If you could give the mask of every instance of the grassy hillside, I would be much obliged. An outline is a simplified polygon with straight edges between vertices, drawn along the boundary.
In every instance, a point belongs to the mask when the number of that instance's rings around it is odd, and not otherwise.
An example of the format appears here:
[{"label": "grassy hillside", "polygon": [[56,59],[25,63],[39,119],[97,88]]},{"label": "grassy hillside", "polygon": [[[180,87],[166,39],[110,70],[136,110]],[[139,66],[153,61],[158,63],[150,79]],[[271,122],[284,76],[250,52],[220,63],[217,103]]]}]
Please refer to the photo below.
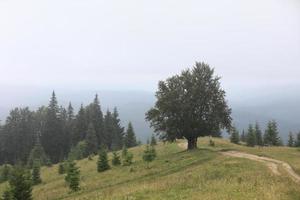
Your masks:
[{"label": "grassy hillside", "polygon": [[[215,139],[216,147],[208,147],[208,138],[200,138],[199,143],[200,149],[190,152],[186,152],[176,144],[158,144],[157,149],[158,157],[154,162],[150,164],[150,169],[146,169],[146,164],[141,160],[143,147],[137,147],[129,150],[134,153],[134,165],[127,167],[114,167],[109,171],[102,173],[97,173],[96,168],[97,157],[94,157],[92,161],[86,159],[76,162],[80,166],[81,174],[81,191],[74,193],[69,193],[69,190],[64,181],[64,175],[58,175],[58,166],[46,167],[42,168],[42,175],[43,183],[35,187],[33,193],[36,200],[66,199],[128,199],[132,200],[139,199],[151,199],[155,200],[160,199],[225,199],[264,199],[269,200],[296,199],[300,199],[300,185],[295,183],[286,176],[277,176],[271,173],[269,169],[261,163],[245,159],[228,157],[221,155],[218,151],[233,149],[271,157],[285,161],[291,164],[294,169],[299,173],[300,171],[300,150],[282,147],[276,148],[251,148],[230,144],[227,140]],[[5,188],[5,183],[0,186],[0,191]]]}]

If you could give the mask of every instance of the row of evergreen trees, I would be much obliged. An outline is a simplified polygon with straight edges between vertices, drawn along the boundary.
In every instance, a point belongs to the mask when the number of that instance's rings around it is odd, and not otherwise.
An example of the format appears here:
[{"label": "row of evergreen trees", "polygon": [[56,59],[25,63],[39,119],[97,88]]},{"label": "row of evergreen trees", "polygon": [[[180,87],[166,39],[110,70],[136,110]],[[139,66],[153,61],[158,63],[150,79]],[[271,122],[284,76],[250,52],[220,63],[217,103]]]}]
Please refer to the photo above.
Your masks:
[{"label": "row of evergreen trees", "polygon": [[[41,183],[42,181],[40,173],[40,162],[35,159],[32,170],[18,165],[13,167],[13,166],[6,164],[1,167],[0,172],[0,177],[2,182],[7,181],[9,182],[8,186],[0,198],[2,200],[32,200],[32,188],[33,186]],[[59,163],[58,168],[58,173],[62,175],[66,173],[65,180],[71,191],[75,192],[80,190],[80,173],[81,173],[79,168],[74,160],[68,160],[68,161]],[[113,152],[113,156],[110,163],[114,166],[130,166],[133,162],[133,154],[127,150],[126,146],[124,145],[121,156],[121,158],[117,152]],[[149,163],[153,161],[156,157],[156,151],[154,146],[156,145],[156,140],[154,136],[152,136],[150,144],[147,144],[143,154],[143,159],[147,164],[147,168],[149,168]],[[97,167],[97,171],[100,173],[110,169],[111,168],[107,154],[107,150],[101,148],[98,155]],[[89,157],[89,160],[92,160],[92,157]]]},{"label": "row of evergreen trees", "polygon": [[16,108],[11,111],[3,126],[0,126],[0,164],[6,163],[15,164],[18,162],[25,163],[29,162],[31,167],[35,158],[39,159],[42,164],[56,163],[67,158],[71,151],[75,151],[82,146],[86,146],[86,151],[84,156],[97,152],[100,146],[104,146],[110,150],[119,150],[125,145],[128,147],[136,146],[137,142],[132,124],[128,124],[127,132],[121,124],[118,112],[116,107],[111,113],[108,109],[104,116],[99,102],[98,95],[96,95],[92,103],[86,106],[82,105],[76,115],[71,103],[67,108],[58,105],[55,93],[53,92],[48,107],[43,106],[32,112],[28,107],[24,108]]},{"label": "row of evergreen trees", "polygon": [[257,121],[255,125],[251,124],[250,123],[247,132],[243,130],[241,134],[239,132],[235,127],[232,128],[231,133],[230,139],[232,143],[238,144],[241,142],[245,142],[248,146],[253,147],[257,145],[260,146],[278,146],[283,145],[280,136],[279,138],[279,134],[278,127],[276,121],[273,120],[268,122],[267,127],[264,132],[264,135],[261,129],[259,123],[258,125]]}]

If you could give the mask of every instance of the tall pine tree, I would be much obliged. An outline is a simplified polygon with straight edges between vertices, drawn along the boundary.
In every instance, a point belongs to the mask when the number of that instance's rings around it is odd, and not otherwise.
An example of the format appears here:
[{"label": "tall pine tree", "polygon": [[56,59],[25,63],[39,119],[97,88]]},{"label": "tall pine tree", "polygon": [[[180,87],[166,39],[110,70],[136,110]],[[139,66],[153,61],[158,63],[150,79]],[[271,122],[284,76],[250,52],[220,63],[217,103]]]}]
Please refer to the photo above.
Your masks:
[{"label": "tall pine tree", "polygon": [[116,106],[112,115],[112,116],[114,131],[112,143],[112,150],[117,150],[122,149],[123,143],[124,131],[124,127],[122,127],[121,122],[120,118],[119,120],[119,116]]},{"label": "tall pine tree", "polygon": [[113,140],[114,136],[115,128],[114,129],[114,124],[111,112],[108,109],[107,111],[104,120],[104,138],[101,140],[103,141],[105,146],[110,150],[112,149]]},{"label": "tall pine tree", "polygon": [[91,122],[88,127],[88,128],[85,141],[86,141],[87,147],[87,151],[88,155],[97,153],[98,147],[98,142],[95,129],[93,124]]},{"label": "tall pine tree", "polygon": [[96,93],[94,100],[86,109],[87,113],[87,117],[88,123],[92,123],[94,126],[96,133],[99,145],[101,144],[105,144],[105,142],[101,140],[104,138],[103,115],[98,97],[98,96]]},{"label": "tall pine tree", "polygon": [[257,145],[262,146],[263,144],[262,132],[258,123],[259,122],[256,122],[255,127],[256,142]]},{"label": "tall pine tree", "polygon": [[81,105],[81,106],[76,117],[75,122],[75,126],[74,131],[72,137],[72,146],[76,146],[80,141],[84,140],[85,136],[85,133],[88,127],[86,114],[86,110],[84,108],[82,104]]},{"label": "tall pine tree", "polygon": [[9,184],[11,189],[11,193],[13,197],[14,200],[32,200],[32,186],[31,182],[30,173],[23,168],[19,166],[17,166],[13,171],[9,180]]},{"label": "tall pine tree", "polygon": [[267,126],[267,130],[266,128],[264,138],[264,143],[271,146],[279,146],[281,144],[278,130],[276,121],[272,120],[274,121],[269,121]]},{"label": "tall pine tree", "polygon": [[250,124],[248,129],[247,138],[247,146],[253,147],[257,144],[256,141],[256,136],[255,129],[254,129],[252,124]]},{"label": "tall pine tree", "polygon": [[52,95],[47,111],[45,126],[45,129],[42,134],[41,141],[46,153],[50,158],[53,163],[57,163],[60,159],[63,154],[64,150],[63,136],[62,127],[61,121],[59,117],[60,116],[59,109],[56,97],[54,90],[52,94]]},{"label": "tall pine tree", "polygon": [[125,139],[124,137],[126,147],[130,148],[131,147],[137,146],[137,143],[135,133],[131,122],[129,122],[125,136]]},{"label": "tall pine tree", "polygon": [[239,144],[240,139],[238,129],[237,131],[236,127],[233,127],[231,131],[231,135],[230,140],[232,143]]}]

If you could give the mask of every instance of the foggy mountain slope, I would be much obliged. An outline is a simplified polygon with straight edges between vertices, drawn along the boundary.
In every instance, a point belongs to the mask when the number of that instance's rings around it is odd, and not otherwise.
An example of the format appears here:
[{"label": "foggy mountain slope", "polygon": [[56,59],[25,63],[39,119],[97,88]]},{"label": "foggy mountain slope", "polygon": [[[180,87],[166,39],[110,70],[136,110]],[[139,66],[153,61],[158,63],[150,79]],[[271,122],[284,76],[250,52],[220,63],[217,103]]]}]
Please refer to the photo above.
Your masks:
[{"label": "foggy mountain slope", "polygon": [[[77,111],[81,103],[85,105],[93,101],[94,96],[97,92],[99,95],[101,107],[104,114],[108,108],[111,110],[116,106],[118,109],[122,123],[125,127],[129,121],[132,121],[138,138],[145,142],[150,137],[153,132],[149,127],[149,123],[145,122],[145,112],[154,105],[155,100],[154,93],[141,91],[113,91],[69,90],[56,90],[56,94],[60,105],[67,106],[68,102],[71,101],[77,113]],[[229,97],[229,102],[233,111],[232,115],[234,120],[234,124],[240,129],[247,129],[249,123],[254,123],[257,121],[261,124],[261,128],[264,129],[268,120],[274,119],[278,122],[280,133],[283,139],[286,140],[289,131],[298,132],[300,129],[300,116],[299,118],[300,108],[298,102],[300,102],[300,96],[295,96],[291,95],[279,96],[273,96],[269,98],[273,100],[269,102],[266,98],[261,96],[253,97],[248,101],[239,101],[235,98]],[[49,89],[40,90],[36,89],[29,92],[16,94],[10,98],[6,95],[6,99],[2,98],[0,101],[0,119],[3,121],[11,109],[18,106],[29,106],[32,110],[42,105],[48,105],[48,102],[51,95],[51,90]]]}]

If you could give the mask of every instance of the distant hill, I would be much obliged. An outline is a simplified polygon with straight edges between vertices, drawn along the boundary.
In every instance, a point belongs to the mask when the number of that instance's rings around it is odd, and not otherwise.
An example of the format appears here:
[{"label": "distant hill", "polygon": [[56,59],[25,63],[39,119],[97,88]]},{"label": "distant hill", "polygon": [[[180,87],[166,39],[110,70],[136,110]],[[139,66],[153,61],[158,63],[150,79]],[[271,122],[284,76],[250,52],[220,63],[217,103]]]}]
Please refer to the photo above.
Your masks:
[{"label": "distant hill", "polygon": [[[263,129],[268,120],[274,119],[278,122],[280,133],[283,139],[286,140],[289,131],[297,132],[300,131],[300,108],[299,104],[300,100],[300,96],[295,95],[291,92],[283,95],[276,95],[276,93],[265,95],[254,95],[248,98],[244,95],[241,99],[239,96],[229,96],[229,102],[233,110],[233,117],[235,125],[240,129],[247,129],[248,124],[258,121]],[[154,132],[149,128],[149,124],[144,120],[146,111],[151,107],[152,107],[155,101],[154,93],[143,91],[110,91],[76,90],[56,90],[57,97],[60,104],[66,106],[70,100],[76,109],[78,109],[81,103],[86,104],[90,103],[93,99],[95,94],[98,93],[103,112],[105,112],[108,108],[113,109],[113,107],[117,106],[124,125],[126,125],[131,120],[133,124],[139,139],[145,141]],[[0,102],[0,119],[4,120],[11,108],[18,106],[28,106],[34,109],[42,105],[47,105],[51,94],[51,89],[37,88],[24,93],[24,89],[20,92],[3,92]]]}]

